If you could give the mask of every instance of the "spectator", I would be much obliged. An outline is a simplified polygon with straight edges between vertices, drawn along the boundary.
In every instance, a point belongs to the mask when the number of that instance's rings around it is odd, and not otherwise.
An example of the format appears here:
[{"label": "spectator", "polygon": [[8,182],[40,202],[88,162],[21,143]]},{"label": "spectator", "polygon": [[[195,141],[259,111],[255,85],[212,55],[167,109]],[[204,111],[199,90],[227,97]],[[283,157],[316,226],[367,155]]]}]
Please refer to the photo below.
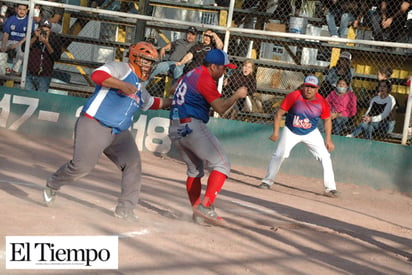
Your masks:
[{"label": "spectator", "polygon": [[[399,107],[399,104],[396,98],[395,99],[396,103],[389,116],[388,121],[388,129],[387,133],[389,134],[393,132],[396,123],[395,116],[397,111]],[[391,74],[392,76],[393,70],[390,68],[386,67],[382,67],[378,69],[377,77],[378,81],[385,80],[390,80]],[[375,96],[378,93],[379,85],[376,88],[376,92]]]},{"label": "spectator", "polygon": [[392,84],[388,79],[379,81],[378,95],[374,97],[371,101],[368,109],[365,114],[362,118],[362,123],[350,134],[346,137],[356,137],[363,132],[364,138],[371,139],[374,132],[378,130],[380,135],[386,135],[388,128],[388,118],[390,114],[396,103],[395,99],[390,93],[392,88]]},{"label": "spectator", "polygon": [[177,66],[176,67],[176,63],[181,60],[186,53],[195,45],[197,38],[198,30],[192,26],[187,29],[186,38],[177,40],[169,43],[160,49],[160,57],[161,61],[164,58],[167,51],[171,52],[169,57],[167,61],[162,62],[158,63],[152,72],[150,76],[149,81],[159,74],[163,74],[169,72],[169,71],[173,73],[173,79],[177,80],[183,73],[184,64]]},{"label": "spectator", "polygon": [[[26,37],[28,22],[28,6],[24,4],[17,4],[17,13],[7,18],[6,22],[3,27],[3,32],[1,48],[1,52],[8,52],[10,57],[15,57],[11,73],[18,74],[23,63],[24,53],[22,49],[22,44],[26,41]],[[6,72],[10,72],[9,68]]]},{"label": "spectator", "polygon": [[[347,52],[348,51],[343,51],[340,55],[339,59],[336,65],[328,70],[327,74],[324,81],[323,81],[319,92],[322,96],[326,98],[329,93],[336,88],[338,80],[341,78],[344,78],[351,82],[354,75],[354,69],[351,63],[352,57],[351,53]],[[351,86],[349,90],[352,90]]]},{"label": "spectator", "polygon": [[380,1],[378,7],[373,8],[366,14],[365,23],[368,27],[372,28],[374,40],[383,41],[399,41],[402,37],[403,32],[406,21],[406,17],[405,15],[411,5],[411,1],[410,0],[406,1]]},{"label": "spectator", "polygon": [[30,48],[26,84],[25,89],[47,92],[51,81],[54,63],[59,59],[62,53],[61,42],[57,35],[52,30],[52,23],[47,19],[42,19],[39,23],[39,27],[35,30],[30,42]]},{"label": "spectator", "polygon": [[205,57],[207,53],[211,50],[216,48],[219,49],[223,49],[223,43],[217,34],[210,29],[207,29],[203,34],[203,42],[197,44],[192,47],[189,51],[180,61],[175,64],[177,66],[185,65],[184,69],[184,73],[185,73],[197,67],[202,65]]},{"label": "spectator", "polygon": [[[342,135],[342,131],[344,130],[351,118],[355,116],[357,111],[357,100],[356,96],[350,88],[350,82],[342,77],[338,82],[336,89],[331,92],[326,98],[326,100],[328,103],[331,111],[332,127],[332,134],[338,135]],[[323,120],[319,120],[318,127],[323,134],[324,131],[323,124]]]},{"label": "spectator", "polygon": [[[38,23],[43,19],[48,19],[50,20],[48,21],[52,23],[52,32],[57,33],[61,33],[62,29],[62,19],[64,14],[64,10],[65,9],[56,7],[43,5],[40,10],[40,17],[34,17],[34,20]],[[62,3],[62,0],[52,0],[48,1],[51,2]]]},{"label": "spectator", "polygon": [[271,18],[274,19],[280,20],[281,23],[287,24],[289,23],[289,19],[292,14],[295,16],[299,16],[301,7],[302,5],[302,0],[298,0],[294,1],[295,9],[293,13],[291,0],[280,0],[277,2],[277,6],[276,8],[272,14]]},{"label": "spectator", "polygon": [[353,24],[355,20],[355,13],[358,8],[359,2],[357,1],[348,1],[331,0],[326,2],[326,7],[328,7],[325,15],[329,32],[332,37],[337,37],[346,38],[348,33],[349,26]]},{"label": "spectator", "polygon": [[[243,64],[241,71],[236,71],[231,75],[225,79],[224,84],[224,88],[223,93],[225,97],[229,97],[242,86],[247,88],[249,98],[256,90],[256,79],[253,73],[254,71],[254,63],[252,59],[246,59]],[[238,112],[242,110],[245,104],[246,98],[240,98],[236,103],[225,115],[226,118],[235,119]]]},{"label": "spectator", "polygon": [[11,5],[6,2],[0,2],[1,9],[0,12],[0,24],[1,24],[5,23],[6,19],[10,16],[14,15],[15,14],[15,10],[12,8],[8,6]]}]

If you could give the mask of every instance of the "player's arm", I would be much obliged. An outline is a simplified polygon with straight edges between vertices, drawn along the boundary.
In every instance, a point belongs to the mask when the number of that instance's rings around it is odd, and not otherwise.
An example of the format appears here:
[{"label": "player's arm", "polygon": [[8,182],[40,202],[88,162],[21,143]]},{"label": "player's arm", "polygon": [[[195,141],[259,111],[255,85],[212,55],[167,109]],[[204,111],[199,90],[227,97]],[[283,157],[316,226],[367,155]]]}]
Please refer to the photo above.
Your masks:
[{"label": "player's arm", "polygon": [[325,138],[325,143],[326,147],[328,150],[330,152],[334,150],[334,145],[332,141],[332,135],[331,137],[332,131],[332,120],[330,116],[328,118],[324,119]]},{"label": "player's arm", "polygon": [[164,109],[170,107],[172,102],[172,99],[168,98],[153,97],[154,101],[152,105],[149,109],[156,110],[160,109]]},{"label": "player's arm", "polygon": [[220,97],[214,100],[210,103],[213,109],[221,116],[236,102],[237,99],[244,98],[247,96],[247,88],[245,87],[240,87],[232,96],[226,99]]},{"label": "player's arm", "polygon": [[275,141],[279,138],[280,125],[282,118],[286,113],[286,111],[280,108],[279,108],[275,115],[273,123],[273,132],[271,136],[269,138],[270,140]]},{"label": "player's arm", "polygon": [[97,70],[92,73],[91,77],[94,82],[98,85],[105,87],[117,89],[121,91],[126,94],[132,94],[136,93],[137,89],[137,87],[132,84],[128,82],[123,81],[117,78],[102,70]]}]

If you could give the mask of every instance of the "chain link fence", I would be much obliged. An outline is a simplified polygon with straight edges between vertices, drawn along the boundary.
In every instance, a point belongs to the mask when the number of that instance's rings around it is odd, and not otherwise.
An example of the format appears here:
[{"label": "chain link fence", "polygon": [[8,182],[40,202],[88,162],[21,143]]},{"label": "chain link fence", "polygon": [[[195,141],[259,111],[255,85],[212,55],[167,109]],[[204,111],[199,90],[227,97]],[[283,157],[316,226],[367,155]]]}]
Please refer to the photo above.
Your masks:
[{"label": "chain link fence", "polygon": [[[41,7],[62,8],[61,29],[56,35],[62,54],[55,62],[49,92],[65,93],[70,95],[88,97],[95,87],[89,77],[94,69],[108,61],[127,61],[127,52],[129,45],[138,41],[141,36],[154,43],[159,49],[172,41],[185,37],[185,30],[190,26],[194,26],[199,30],[198,41],[203,41],[203,32],[210,29],[217,33],[224,43],[224,48],[238,67],[237,71],[229,71],[218,85],[224,96],[230,96],[234,86],[229,83],[242,83],[244,76],[243,70],[244,64],[251,64],[253,79],[248,98],[239,102],[225,114],[224,118],[259,123],[272,124],[274,114],[285,95],[300,87],[305,76],[312,74],[318,76],[322,83],[320,92],[325,96],[335,93],[337,77],[329,76],[334,72],[349,79],[350,88],[356,96],[356,111],[338,134],[345,135],[351,134],[360,125],[373,97],[378,96],[378,70],[390,72],[391,94],[396,100],[396,104],[383,124],[375,128],[371,138],[384,141],[398,142],[402,134],[409,89],[403,82],[412,72],[412,52],[410,20],[406,20],[408,11],[403,14],[405,21],[396,30],[399,35],[379,37],[368,16],[377,9],[373,6],[364,8],[365,12],[354,27],[354,20],[344,21],[344,9],[334,17],[334,22],[339,32],[338,38],[332,34],[330,15],[334,7],[326,5],[324,1],[275,0],[271,1],[235,1],[234,9],[229,8],[230,1],[208,1],[204,0],[172,1],[153,0],[149,1],[128,1],[62,1],[6,1],[10,4],[28,3],[32,9],[39,3]],[[15,74],[1,74],[0,79],[3,85],[23,86],[27,80],[27,69],[34,65],[30,63],[30,47],[25,47],[24,59],[27,63]],[[146,87],[155,96],[167,96],[173,77],[169,74],[156,76]],[[340,61],[342,54],[350,54],[349,62]],[[7,62],[10,69],[13,65],[13,56],[9,54]],[[29,10],[29,19],[36,23],[34,11]],[[360,132],[359,137],[368,138],[367,130]],[[376,105],[372,111],[376,116]],[[377,110],[383,112],[381,105]],[[342,63],[349,64],[346,68]]]}]

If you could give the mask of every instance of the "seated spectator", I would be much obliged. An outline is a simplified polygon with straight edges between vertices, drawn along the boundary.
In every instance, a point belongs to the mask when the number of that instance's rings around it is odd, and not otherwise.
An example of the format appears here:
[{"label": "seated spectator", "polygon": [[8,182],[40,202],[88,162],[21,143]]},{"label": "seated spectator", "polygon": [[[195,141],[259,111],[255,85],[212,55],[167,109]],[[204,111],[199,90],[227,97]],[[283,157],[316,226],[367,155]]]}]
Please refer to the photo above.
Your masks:
[{"label": "seated spectator", "polygon": [[[256,90],[256,79],[253,73],[254,71],[254,63],[252,59],[246,59],[242,66],[241,71],[238,70],[236,71],[224,80],[223,89],[223,93],[224,97],[229,97],[241,87],[247,87],[249,100],[252,95]],[[224,117],[226,118],[235,119],[238,112],[243,110],[245,104],[246,98],[242,98],[237,100],[237,102],[229,110]]]},{"label": "seated spectator", "polygon": [[184,69],[184,73],[188,72],[194,68],[202,65],[206,55],[210,50],[215,48],[219,49],[223,49],[223,43],[219,36],[212,30],[208,28],[203,34],[203,42],[197,44],[192,47],[189,51],[180,61],[174,65],[179,66],[185,65]]},{"label": "seated spectator", "polygon": [[302,4],[302,0],[298,0],[294,1],[295,9],[293,13],[292,6],[292,1],[290,0],[280,0],[277,2],[277,6],[273,13],[271,17],[271,19],[275,19],[280,20],[281,23],[288,24],[289,22],[290,16],[298,16],[300,15],[300,11]]},{"label": "seated spectator", "polygon": [[379,136],[386,136],[388,129],[389,123],[389,116],[396,103],[395,98],[390,94],[392,87],[392,83],[388,80],[379,81],[378,95],[374,97],[371,101],[368,109],[362,118],[362,123],[350,134],[346,137],[356,137],[362,133],[364,138],[371,139],[374,132],[377,131]]},{"label": "seated spectator", "polygon": [[30,42],[30,48],[26,84],[24,89],[48,92],[48,91],[52,76],[54,62],[58,60],[62,53],[61,42],[57,35],[51,31],[52,27],[52,23],[47,19],[42,19],[39,23],[39,27],[35,30]]},{"label": "seated spectator", "polygon": [[379,5],[372,8],[366,13],[364,20],[365,25],[371,28],[373,34],[374,40],[383,41],[398,41],[402,39],[403,30],[406,23],[406,14],[411,5],[411,1],[380,1]]},{"label": "seated spectator", "polygon": [[[343,51],[340,55],[339,59],[336,65],[328,70],[325,79],[322,83],[321,88],[320,86],[319,92],[322,96],[326,98],[329,93],[337,87],[337,83],[340,78],[346,79],[351,82],[354,75],[354,69],[351,64],[352,56],[349,52]],[[352,90],[351,86],[349,90]]]},{"label": "seated spectator", "polygon": [[[52,32],[57,33],[61,33],[62,29],[62,21],[64,14],[64,9],[62,8],[54,7],[44,5],[40,7],[40,17],[34,17],[35,22],[38,23],[43,19],[48,19],[50,20],[48,21],[52,23]],[[49,0],[49,2],[63,3],[63,1],[61,0]]]},{"label": "seated spectator", "polygon": [[[22,48],[22,44],[26,41],[26,37],[28,22],[28,5],[22,4],[17,4],[17,13],[7,18],[7,19],[3,27],[3,32],[1,48],[1,52],[8,52],[10,58],[15,57],[11,73],[18,74],[23,63],[24,53]],[[6,72],[11,72],[8,67]]]},{"label": "seated spectator", "polygon": [[173,74],[173,79],[176,80],[183,74],[184,64],[176,67],[176,63],[181,60],[186,53],[194,46],[197,40],[197,36],[198,30],[192,26],[187,29],[186,38],[177,40],[169,43],[160,49],[160,59],[164,59],[166,52],[170,51],[170,55],[166,62],[164,61],[157,64],[153,70],[150,76],[149,81],[158,75],[170,72]]},{"label": "seated spectator", "polygon": [[[331,111],[332,127],[332,134],[338,135],[342,135],[343,130],[347,127],[348,123],[357,113],[357,100],[356,96],[350,88],[350,82],[342,77],[338,82],[337,87],[325,98],[328,103]],[[324,133],[323,123],[320,121],[318,125],[319,130]]]},{"label": "seated spectator", "polygon": [[326,0],[323,5],[326,11],[325,15],[329,32],[332,37],[337,37],[346,38],[348,34],[348,30],[351,25],[357,27],[359,23],[359,20],[362,16],[359,10],[361,5],[358,1],[348,0],[344,1],[336,0]]}]

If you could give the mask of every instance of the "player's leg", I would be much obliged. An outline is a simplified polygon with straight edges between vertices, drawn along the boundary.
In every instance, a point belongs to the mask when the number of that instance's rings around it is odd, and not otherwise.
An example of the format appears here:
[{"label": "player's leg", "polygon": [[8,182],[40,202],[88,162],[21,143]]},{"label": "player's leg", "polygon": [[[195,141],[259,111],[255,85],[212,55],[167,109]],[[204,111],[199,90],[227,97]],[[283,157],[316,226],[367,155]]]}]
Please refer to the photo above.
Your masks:
[{"label": "player's leg", "polygon": [[325,145],[324,140],[320,132],[316,129],[308,134],[304,136],[303,142],[307,145],[310,151],[315,158],[321,162],[323,168],[325,192],[336,191],[336,186],[331,158],[329,153]]},{"label": "player's leg", "polygon": [[294,146],[301,141],[301,136],[297,135],[292,132],[286,127],[284,127],[280,135],[280,138],[278,143],[277,148],[273,154],[268,166],[266,174],[262,181],[261,185],[259,185],[259,188],[264,189],[269,189],[274,182],[274,180],[283,162],[289,155]]},{"label": "player's leg", "polygon": [[214,203],[217,196],[224,184],[226,179],[230,172],[230,162],[219,141],[207,127],[203,122],[197,121],[190,122],[190,126],[193,131],[189,136],[185,137],[186,140],[185,145],[189,145],[194,154],[202,160],[207,162],[210,173],[207,184],[206,192],[201,204],[193,208],[195,214],[202,217],[208,222],[219,225],[223,225],[224,220],[217,215],[214,209]]},{"label": "player's leg", "polygon": [[47,205],[50,206],[54,203],[56,192],[63,185],[72,183],[88,174],[96,164],[104,149],[112,142],[113,138],[110,128],[105,127],[95,120],[80,116],[76,122],[75,131],[73,155],[73,159],[63,165],[53,174],[48,178],[46,188],[44,191],[44,199]]},{"label": "player's leg", "polygon": [[104,150],[104,154],[112,161],[113,161],[122,172],[121,185],[121,191],[115,211],[115,216],[126,220],[133,223],[137,219],[133,211],[138,202],[141,186],[141,158],[135,142],[130,132],[126,130],[116,135],[111,145]]},{"label": "player's leg", "polygon": [[191,151],[190,147],[186,147],[185,144],[186,138],[180,138],[182,139],[173,140],[173,144],[179,152],[182,159],[187,165],[187,171],[186,188],[188,196],[192,206],[200,204],[201,186],[201,179],[204,175],[204,165],[202,160],[198,157]]}]

